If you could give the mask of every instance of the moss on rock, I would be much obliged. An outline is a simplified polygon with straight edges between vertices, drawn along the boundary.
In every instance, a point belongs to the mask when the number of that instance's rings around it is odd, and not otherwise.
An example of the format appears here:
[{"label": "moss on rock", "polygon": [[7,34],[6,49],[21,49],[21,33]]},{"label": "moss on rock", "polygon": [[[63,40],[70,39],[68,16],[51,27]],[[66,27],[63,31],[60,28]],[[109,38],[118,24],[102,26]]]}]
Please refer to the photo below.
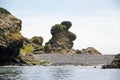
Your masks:
[{"label": "moss on rock", "polygon": [[34,50],[39,48],[41,50],[44,48],[42,47],[41,47],[43,42],[43,38],[41,37],[36,37],[36,36],[31,39],[24,38],[21,34],[20,31],[21,31],[21,27],[22,21],[11,14],[7,10],[0,7],[0,65],[46,65],[49,63],[46,61],[40,61],[35,58],[32,54]]},{"label": "moss on rock", "polygon": [[70,21],[64,21],[60,24],[62,25],[66,25],[65,26],[67,30],[70,29],[70,28],[72,25]]},{"label": "moss on rock", "polygon": [[73,33],[69,31],[68,34],[69,39],[72,41],[74,41],[76,39],[76,35]]},{"label": "moss on rock", "polygon": [[28,54],[32,53],[34,49],[32,45],[30,44],[23,44],[23,46],[20,50],[20,53],[23,54]]},{"label": "moss on rock", "polygon": [[53,26],[52,25],[51,32],[52,36],[53,35],[62,31],[66,28],[64,27],[66,26],[57,24]]},{"label": "moss on rock", "polygon": [[37,45],[38,45],[42,46],[43,40],[43,38],[41,37],[35,36],[30,39],[32,42],[33,43]]},{"label": "moss on rock", "polygon": [[2,13],[9,14],[11,13],[5,9],[0,7],[0,13],[1,13],[4,14]]},{"label": "moss on rock", "polygon": [[21,48],[21,52],[22,54],[29,53],[27,54],[32,53],[38,53],[39,51],[43,51],[44,47],[43,45],[42,47],[43,42],[43,38],[39,36],[40,37],[37,36],[35,36],[30,39],[28,39],[24,37],[23,40],[23,47]]}]

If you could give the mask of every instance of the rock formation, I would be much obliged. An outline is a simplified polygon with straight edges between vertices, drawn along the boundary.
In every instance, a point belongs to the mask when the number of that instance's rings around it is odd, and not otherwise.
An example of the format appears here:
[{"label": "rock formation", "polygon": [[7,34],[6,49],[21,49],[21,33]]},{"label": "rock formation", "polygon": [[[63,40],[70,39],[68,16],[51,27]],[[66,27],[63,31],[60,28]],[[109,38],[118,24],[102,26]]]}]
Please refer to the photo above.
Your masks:
[{"label": "rock formation", "polygon": [[69,30],[72,25],[72,23],[68,21],[64,21],[60,24],[56,24],[53,26],[52,26],[51,30],[52,38],[46,43],[44,48],[44,52],[49,53],[67,53],[71,52],[71,50],[73,46],[73,41],[76,39],[76,35],[73,33],[69,31]]},{"label": "rock formation", "polygon": [[103,68],[120,68],[120,54],[118,54],[118,56],[117,54],[111,64],[103,65]]},{"label": "rock formation", "polygon": [[23,44],[22,40],[22,36],[20,32],[21,28],[21,23],[22,23],[20,19],[18,19],[11,14],[11,13],[6,10],[2,8],[0,8],[0,63],[1,63],[8,60],[12,59],[18,56],[19,54],[20,48],[21,48]]},{"label": "rock formation", "polygon": [[92,47],[88,47],[88,48],[80,50],[76,50],[76,54],[88,54],[95,55],[98,54],[96,55],[100,54],[101,56],[101,53],[94,48]]},{"label": "rock formation", "polygon": [[34,46],[34,51],[42,51],[43,49],[43,45],[42,47],[43,42],[43,38],[41,36],[37,37],[39,36],[35,36],[30,39],[32,43],[33,48]]},{"label": "rock formation", "polygon": [[21,53],[25,53],[23,54],[30,53],[38,53],[44,50],[42,49],[45,47],[42,46],[43,42],[43,38],[39,36],[40,37],[37,36],[35,36],[30,39],[24,37],[23,40],[23,47],[21,49]]}]

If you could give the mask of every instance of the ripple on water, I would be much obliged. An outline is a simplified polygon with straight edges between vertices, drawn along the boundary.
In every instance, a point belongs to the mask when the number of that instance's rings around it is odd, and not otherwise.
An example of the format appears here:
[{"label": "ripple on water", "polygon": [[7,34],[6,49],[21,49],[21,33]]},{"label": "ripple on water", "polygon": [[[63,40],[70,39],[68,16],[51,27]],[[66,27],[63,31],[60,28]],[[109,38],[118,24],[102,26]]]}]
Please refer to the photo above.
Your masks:
[{"label": "ripple on water", "polygon": [[120,75],[119,77],[120,72],[120,69],[103,69],[95,68],[88,66],[90,67],[73,66],[69,66],[70,65],[66,66],[28,66],[16,67],[18,66],[14,67],[0,67],[0,80],[120,80]]}]

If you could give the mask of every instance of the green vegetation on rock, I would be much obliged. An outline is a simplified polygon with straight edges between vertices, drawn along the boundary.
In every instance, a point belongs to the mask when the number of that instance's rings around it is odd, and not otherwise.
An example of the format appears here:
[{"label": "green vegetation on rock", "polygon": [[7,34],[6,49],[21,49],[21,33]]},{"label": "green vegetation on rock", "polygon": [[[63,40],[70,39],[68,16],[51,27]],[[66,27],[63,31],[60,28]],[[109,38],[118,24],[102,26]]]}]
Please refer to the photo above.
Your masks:
[{"label": "green vegetation on rock", "polygon": [[0,8],[0,64],[5,62],[9,60],[13,60],[14,59],[19,55],[20,49],[22,46],[23,45],[22,36],[20,32],[21,28],[21,20],[16,18],[16,17],[11,14],[6,9]]},{"label": "green vegetation on rock", "polygon": [[7,10],[0,7],[0,13],[10,14],[11,13],[7,11]]},{"label": "green vegetation on rock", "polygon": [[41,45],[42,47],[43,39],[44,38],[35,36],[34,37],[33,36],[31,40],[32,42],[33,43],[39,45]]},{"label": "green vegetation on rock", "polygon": [[51,32],[52,36],[53,35],[62,31],[66,28],[64,27],[66,26],[57,24],[53,26],[52,25]]},{"label": "green vegetation on rock", "polygon": [[52,53],[67,53],[72,51],[70,50],[73,46],[73,41],[76,39],[76,35],[73,33],[69,31],[69,29],[72,25],[73,24],[69,21],[64,21],[60,24],[56,24],[53,26],[52,26],[51,30],[52,38],[46,43],[44,48],[44,52],[50,53],[54,52]]},{"label": "green vegetation on rock", "polygon": [[24,54],[28,54],[32,53],[34,49],[31,44],[24,44],[22,48],[20,49],[20,53]]},{"label": "green vegetation on rock", "polygon": [[79,64],[82,66],[88,66],[88,63],[84,62],[84,63]]},{"label": "green vegetation on rock", "polygon": [[36,53],[37,52],[38,54],[39,51],[43,51],[44,47],[43,45],[42,47],[43,39],[43,38],[39,36],[40,37],[37,36],[35,36],[30,39],[28,39],[24,37],[23,40],[23,44],[24,44],[22,48],[21,49],[21,53]]},{"label": "green vegetation on rock", "polygon": [[20,57],[19,61],[20,60],[21,63],[22,61],[22,65],[32,65],[30,66],[35,65],[50,65],[51,63],[49,61],[41,60],[36,59],[33,55],[34,54],[24,54],[26,55],[20,54],[19,59]]},{"label": "green vegetation on rock", "polygon": [[35,51],[43,51],[44,50],[44,46],[40,46],[37,48],[33,50]]},{"label": "green vegetation on rock", "polygon": [[45,60],[41,60],[40,63],[40,65],[46,65],[44,66],[48,65],[51,65],[53,63],[49,63],[51,62]]},{"label": "green vegetation on rock", "polygon": [[60,24],[63,25],[65,25],[66,29],[68,30],[72,25],[70,21],[64,21]]},{"label": "green vegetation on rock", "polygon": [[73,33],[69,31],[68,34],[69,39],[72,41],[74,41],[76,39],[76,35]]}]

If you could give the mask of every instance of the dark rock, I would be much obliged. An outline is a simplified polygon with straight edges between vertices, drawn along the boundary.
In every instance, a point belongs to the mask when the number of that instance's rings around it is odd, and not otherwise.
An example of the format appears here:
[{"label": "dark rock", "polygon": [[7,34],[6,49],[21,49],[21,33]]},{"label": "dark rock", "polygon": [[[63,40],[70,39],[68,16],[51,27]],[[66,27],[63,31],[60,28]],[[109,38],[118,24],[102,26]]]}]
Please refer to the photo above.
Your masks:
[{"label": "dark rock", "polygon": [[73,50],[71,50],[74,44],[73,45],[73,41],[76,39],[76,35],[73,33],[69,31],[69,29],[72,25],[72,23],[68,21],[63,21],[61,24],[57,24],[53,26],[52,26],[51,30],[52,38],[46,43],[44,48],[44,52],[49,53],[68,53],[72,51]]},{"label": "dark rock", "polygon": [[117,54],[111,64],[103,65],[103,67],[101,67],[106,69],[107,68],[120,68],[120,54],[118,54],[118,56]]},{"label": "dark rock", "polygon": [[0,7],[0,13],[4,14],[2,13],[6,14],[10,14],[11,13],[7,11],[7,10]]},{"label": "dark rock", "polygon": [[82,51],[77,49],[76,51],[75,49],[76,54],[83,54]]},{"label": "dark rock", "polygon": [[72,25],[70,21],[64,21],[60,24],[63,25],[65,25],[66,29],[68,30]]},{"label": "dark rock", "polygon": [[11,13],[6,10],[2,8],[0,8],[0,63],[4,63],[2,62],[16,58],[19,54],[20,49],[22,46],[23,45],[22,36],[20,32],[21,28],[21,20],[16,18],[17,17],[14,17]]}]

